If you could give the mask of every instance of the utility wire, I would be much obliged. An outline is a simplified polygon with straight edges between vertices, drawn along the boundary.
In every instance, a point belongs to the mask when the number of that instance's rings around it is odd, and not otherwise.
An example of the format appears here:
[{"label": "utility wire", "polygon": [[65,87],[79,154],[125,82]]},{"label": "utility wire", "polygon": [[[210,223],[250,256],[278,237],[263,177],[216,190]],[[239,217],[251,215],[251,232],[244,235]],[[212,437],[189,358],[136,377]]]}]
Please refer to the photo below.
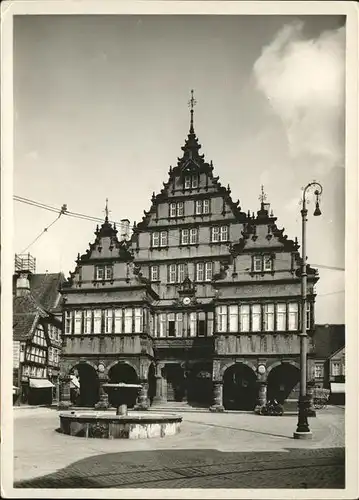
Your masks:
[{"label": "utility wire", "polygon": [[[16,201],[57,213],[59,212],[59,209],[30,199],[14,195],[13,197],[15,201]],[[103,222],[103,219],[75,212],[68,211],[66,206],[64,204],[61,210],[61,214],[76,218],[93,222]],[[341,271],[345,271],[345,268],[316,264],[311,264],[311,266],[325,269]],[[120,225],[121,223],[114,221],[109,222],[114,223]],[[130,229],[134,229],[134,226],[130,226]],[[45,228],[43,232],[47,232],[47,228]],[[179,241],[179,238],[174,238]],[[43,234],[42,232],[38,238]],[[35,239],[33,243],[36,241]]]},{"label": "utility wire", "polygon": [[66,205],[63,205],[59,213],[57,218],[48,226],[44,228],[42,232],[23,250],[20,253],[22,254],[26,252],[35,242],[39,240],[40,237],[48,231],[48,229],[56,223],[66,210]]}]

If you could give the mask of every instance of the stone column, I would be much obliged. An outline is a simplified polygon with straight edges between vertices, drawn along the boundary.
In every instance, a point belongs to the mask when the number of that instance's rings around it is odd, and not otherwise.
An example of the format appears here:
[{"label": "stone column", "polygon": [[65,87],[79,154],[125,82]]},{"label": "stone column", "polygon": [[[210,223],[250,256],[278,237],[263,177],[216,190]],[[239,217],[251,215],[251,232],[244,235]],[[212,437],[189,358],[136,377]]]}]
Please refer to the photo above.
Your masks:
[{"label": "stone column", "polygon": [[99,400],[95,405],[95,409],[104,411],[109,409],[110,405],[108,395],[103,386],[108,382],[109,378],[105,374],[101,373],[99,373],[99,395],[100,399]]},{"label": "stone column", "polygon": [[70,388],[71,377],[68,375],[61,375],[59,376],[60,386],[60,400],[58,405],[58,409],[61,410],[65,410],[69,409],[72,405],[71,401]]},{"label": "stone column", "polygon": [[223,381],[214,381],[213,384],[213,404],[210,408],[209,410],[213,412],[222,412],[224,411],[223,400]]},{"label": "stone column", "polygon": [[145,381],[141,381],[141,388],[139,391],[137,402],[134,408],[136,410],[148,410],[150,405],[149,406],[148,393],[148,383],[146,379]]},{"label": "stone column", "polygon": [[166,379],[162,376],[162,372],[163,364],[157,364],[156,367],[156,371],[155,375],[156,381],[156,393],[153,399],[153,401],[152,405],[161,404],[166,402],[167,400],[167,386],[166,388],[167,383]]}]

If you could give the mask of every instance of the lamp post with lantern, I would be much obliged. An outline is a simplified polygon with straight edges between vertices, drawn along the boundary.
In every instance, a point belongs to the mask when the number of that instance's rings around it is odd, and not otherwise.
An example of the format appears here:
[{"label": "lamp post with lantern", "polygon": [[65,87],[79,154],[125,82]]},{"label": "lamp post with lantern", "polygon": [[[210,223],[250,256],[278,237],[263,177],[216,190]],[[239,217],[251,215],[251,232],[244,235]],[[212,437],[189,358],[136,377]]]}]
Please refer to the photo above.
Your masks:
[{"label": "lamp post with lantern", "polygon": [[320,216],[321,212],[319,206],[319,200],[322,193],[323,189],[320,183],[313,181],[306,186],[303,191],[301,215],[302,217],[302,246],[301,269],[301,295],[302,299],[301,304],[302,308],[301,313],[301,320],[300,347],[300,394],[298,404],[298,421],[297,428],[293,435],[294,439],[311,439],[312,435],[309,426],[308,419],[308,415],[310,407],[310,399],[307,394],[307,323],[306,319],[307,305],[307,279],[306,230],[307,214],[308,214],[306,197],[308,190],[315,188],[314,194],[316,198],[316,206],[313,215]]}]

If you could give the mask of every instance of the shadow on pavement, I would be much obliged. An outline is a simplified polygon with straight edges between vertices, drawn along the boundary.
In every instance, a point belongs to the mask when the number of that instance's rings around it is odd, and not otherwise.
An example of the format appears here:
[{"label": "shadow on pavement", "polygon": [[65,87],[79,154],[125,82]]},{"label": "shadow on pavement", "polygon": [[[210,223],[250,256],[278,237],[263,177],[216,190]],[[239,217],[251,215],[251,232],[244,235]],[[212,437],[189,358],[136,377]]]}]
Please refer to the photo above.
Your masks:
[{"label": "shadow on pavement", "polygon": [[290,449],[278,452],[222,452],[212,449],[166,450],[126,452],[96,455],[76,462],[49,475],[15,483],[14,488],[226,488],[345,488],[345,457],[344,448],[331,448],[329,449]]}]

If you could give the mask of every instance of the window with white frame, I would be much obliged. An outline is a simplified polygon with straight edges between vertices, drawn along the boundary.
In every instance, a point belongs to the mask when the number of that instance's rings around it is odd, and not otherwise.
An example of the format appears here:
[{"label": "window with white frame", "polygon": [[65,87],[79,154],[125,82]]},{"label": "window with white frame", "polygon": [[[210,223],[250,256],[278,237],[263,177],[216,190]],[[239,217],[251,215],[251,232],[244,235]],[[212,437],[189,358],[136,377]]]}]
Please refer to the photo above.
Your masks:
[{"label": "window with white frame", "polygon": [[176,264],[171,264],[169,265],[168,266],[168,283],[176,283]]},{"label": "window with white frame", "polygon": [[185,189],[190,189],[191,187],[191,176],[185,176],[184,185]]},{"label": "window with white frame", "polygon": [[135,332],[138,333],[142,333],[143,331],[143,309],[141,308],[135,308]]},{"label": "window with white frame", "polygon": [[341,375],[340,367],[340,363],[338,362],[332,362],[331,365],[331,372],[332,376],[337,376]]},{"label": "window with white frame", "polygon": [[210,207],[209,200],[207,199],[203,200],[196,200],[195,205],[195,213],[196,215],[200,215],[209,214],[210,212]]},{"label": "window with white frame", "polygon": [[161,337],[165,337],[166,335],[166,315],[165,313],[161,313],[159,316],[159,336]]},{"label": "window with white frame", "polygon": [[132,333],[132,308],[125,308],[124,313],[124,333]]},{"label": "window with white frame", "polygon": [[267,331],[273,331],[274,329],[274,304],[264,304],[264,330]]},{"label": "window with white frame", "polygon": [[113,313],[112,309],[106,309],[104,312],[104,330],[106,334],[112,333],[113,314]]},{"label": "window with white frame", "polygon": [[96,334],[100,334],[101,332],[101,327],[102,311],[97,309],[95,310],[94,311],[94,333]]},{"label": "window with white frame", "polygon": [[249,331],[250,323],[250,306],[248,305],[243,305],[243,303],[240,307],[240,331],[243,332],[247,332]]},{"label": "window with white frame", "polygon": [[176,336],[179,337],[183,336],[183,314],[181,313],[176,313],[176,323],[175,328]]},{"label": "window with white frame", "polygon": [[170,203],[169,210],[169,216],[172,218],[176,217],[177,213],[177,204],[175,203]]},{"label": "window with white frame", "polygon": [[198,242],[198,228],[191,228],[190,231],[190,239],[189,243],[192,244],[197,244]]},{"label": "window with white frame", "polygon": [[70,311],[65,311],[65,334],[71,334],[72,332],[72,312]]},{"label": "window with white frame", "polygon": [[270,255],[264,255],[263,260],[263,267],[264,271],[272,271],[273,267],[273,263],[272,256]]},{"label": "window with white frame", "polygon": [[221,242],[225,242],[228,241],[228,226],[221,226],[220,229],[220,240]]},{"label": "window with white frame", "polygon": [[159,245],[159,234],[158,232],[154,232],[153,234],[152,232],[152,239],[151,246],[154,247],[158,247]]},{"label": "window with white frame", "polygon": [[298,330],[298,311],[299,313],[298,303],[289,303],[288,306],[288,328],[290,331],[294,331]]},{"label": "window with white frame", "polygon": [[159,279],[159,266],[157,265],[152,265],[154,266],[150,266],[150,277],[151,281],[158,281]]},{"label": "window with white frame", "polygon": [[261,272],[262,270],[262,256],[260,255],[254,255],[253,258],[253,271],[256,272]]},{"label": "window with white frame", "polygon": [[74,334],[81,334],[82,332],[82,311],[80,311],[76,310],[74,316]]},{"label": "window with white frame", "polygon": [[84,313],[84,333],[86,334],[90,334],[91,332],[92,313],[92,311],[90,310],[85,310]]},{"label": "window with white frame", "polygon": [[169,206],[169,214],[170,218],[181,217],[183,217],[184,213],[184,203],[182,202],[171,202]]},{"label": "window with white frame", "polygon": [[177,217],[183,217],[184,215],[184,203],[182,202],[178,202],[177,205]]},{"label": "window with white frame", "polygon": [[190,336],[192,337],[197,335],[197,316],[196,312],[191,312],[190,315],[189,320],[189,324]]},{"label": "window with white frame", "polygon": [[203,262],[198,262],[200,263],[196,263],[196,281],[204,281],[204,273],[205,267]]},{"label": "window with white frame", "polygon": [[168,235],[167,231],[163,231],[159,232],[153,232],[152,235],[152,246],[153,248],[160,247],[164,247],[168,246]]},{"label": "window with white frame", "polygon": [[315,378],[322,378],[323,376],[323,365],[319,364],[316,364],[315,367]]},{"label": "window with white frame", "polygon": [[118,333],[118,334],[122,333],[122,324],[123,314],[123,310],[119,308],[116,308],[114,311],[114,333]]},{"label": "window with white frame", "polygon": [[251,308],[252,318],[252,331],[255,332],[261,331],[261,305],[259,304],[252,304]]},{"label": "window with white frame", "polygon": [[111,265],[99,265],[95,266],[95,279],[98,280],[112,280],[113,278],[113,266]]},{"label": "window with white frame", "polygon": [[276,310],[277,322],[276,329],[279,331],[285,331],[286,329],[286,304],[284,303],[278,303],[276,306]]},{"label": "window with white frame", "polygon": [[191,181],[191,187],[193,188],[197,188],[199,183],[199,180],[197,175],[193,175]]},{"label": "window with white frame", "polygon": [[230,305],[229,308],[229,331],[232,332],[238,332],[238,306],[236,305]]},{"label": "window with white frame", "polygon": [[211,242],[219,242],[220,240],[220,228],[217,226],[211,228]]},{"label": "window with white frame", "polygon": [[204,200],[203,201],[203,214],[209,214],[210,212],[210,200],[206,199]]},{"label": "window with white frame", "polygon": [[213,272],[213,263],[211,262],[206,262],[205,265],[205,281],[210,281],[212,280]]},{"label": "window with white frame", "polygon": [[227,331],[227,306],[223,305],[224,306],[219,306],[216,308],[217,316],[217,330],[222,333]]},{"label": "window with white frame", "polygon": [[178,283],[183,283],[183,282],[185,278],[186,267],[184,263],[182,263],[177,265],[177,279]]},{"label": "window with white frame", "polygon": [[168,246],[168,235],[167,231],[161,231],[160,234],[160,247],[164,247]]},{"label": "window with white frame", "polygon": [[198,215],[202,214],[202,200],[196,200],[195,205],[195,214]]},{"label": "window with white frame", "polygon": [[189,243],[189,229],[182,229],[180,232],[180,241],[181,245],[188,245]]}]

